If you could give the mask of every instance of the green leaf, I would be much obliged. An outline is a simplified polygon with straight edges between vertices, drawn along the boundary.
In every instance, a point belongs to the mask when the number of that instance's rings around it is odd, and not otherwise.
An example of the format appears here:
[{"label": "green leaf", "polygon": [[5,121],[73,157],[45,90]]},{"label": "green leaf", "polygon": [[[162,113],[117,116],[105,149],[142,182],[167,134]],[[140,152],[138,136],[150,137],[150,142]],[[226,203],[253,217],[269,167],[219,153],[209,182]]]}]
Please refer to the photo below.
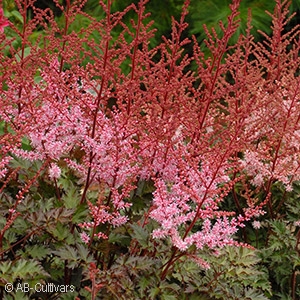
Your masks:
[{"label": "green leaf", "polygon": [[81,260],[85,261],[86,262],[92,262],[92,258],[90,257],[88,248],[84,245],[80,244],[78,244],[77,247],[78,254]]},{"label": "green leaf", "polygon": [[26,251],[28,254],[29,255],[33,258],[39,259],[39,260],[48,256],[51,251],[46,245],[36,245],[38,244],[31,246],[27,246]]},{"label": "green leaf", "polygon": [[161,297],[162,300],[176,300],[179,298],[177,296],[173,295],[164,295],[164,293]]},{"label": "green leaf", "polygon": [[4,121],[0,121],[0,136],[4,134],[5,133],[5,129],[6,123]]},{"label": "green leaf", "polygon": [[149,279],[145,277],[141,277],[141,279],[139,281],[139,286],[141,291],[145,291],[148,287],[149,288],[150,279],[149,281]]},{"label": "green leaf", "polygon": [[11,261],[4,261],[0,263],[0,274],[3,274],[8,273],[9,269],[10,270],[12,263]]},{"label": "green leaf", "polygon": [[110,243],[117,243],[123,246],[129,246],[130,244],[131,238],[127,235],[119,233],[111,232],[108,239]]},{"label": "green leaf", "polygon": [[63,194],[62,201],[63,201],[66,208],[71,209],[75,209],[78,205],[80,201],[80,195],[78,190],[74,185],[70,185],[68,189],[64,195]]},{"label": "green leaf", "polygon": [[13,265],[13,270],[15,274],[15,278],[26,278],[27,275],[31,273],[31,269],[33,269],[36,267],[35,263],[32,263],[32,264],[25,260],[19,260],[14,267]]},{"label": "green leaf", "polygon": [[80,204],[82,205],[78,205],[76,210],[72,217],[72,222],[77,224],[83,222],[87,220],[87,216],[89,215],[89,211],[86,205],[87,204]]},{"label": "green leaf", "polygon": [[133,239],[136,239],[139,243],[141,246],[146,248],[148,246],[149,234],[145,229],[140,226],[136,224],[131,224],[130,226],[133,231],[131,235]]},{"label": "green leaf", "polygon": [[2,268],[1,269],[1,278],[10,278],[11,282],[15,281],[17,278],[25,280],[33,279],[35,283],[36,282],[38,281],[38,278],[44,278],[49,276],[49,275],[43,268],[38,261],[34,260],[22,259],[18,259],[20,260],[16,261],[12,264],[10,263]]},{"label": "green leaf", "polygon": [[78,252],[75,248],[68,245],[65,246],[56,251],[53,251],[53,254],[57,255],[60,259],[60,260],[65,261],[66,259],[69,263],[69,267],[73,269],[80,263],[81,259],[81,258],[78,253]]},{"label": "green leaf", "polygon": [[263,295],[264,294],[258,292],[258,291],[251,289],[246,289],[245,292],[245,299],[258,300],[268,300],[268,298]]},{"label": "green leaf", "polygon": [[61,241],[64,240],[70,235],[69,228],[67,227],[63,224],[59,222],[58,222],[55,229],[52,230],[52,234],[59,240]]},{"label": "green leaf", "polygon": [[11,17],[12,16],[16,18],[19,22],[23,24],[23,18],[21,14],[20,15],[19,11],[15,10],[12,11],[7,14],[7,17]]},{"label": "green leaf", "polygon": [[[23,59],[27,57],[30,53],[31,49],[30,47],[26,47],[24,50],[23,55]],[[21,50],[15,55],[17,62],[20,62],[22,57],[22,50]]]},{"label": "green leaf", "polygon": [[19,290],[15,293],[13,293],[13,299],[16,300],[28,300],[31,298],[25,294],[25,293],[20,290]]},{"label": "green leaf", "polygon": [[150,296],[151,298],[149,299],[154,299],[152,300],[156,299],[156,295],[157,297],[160,293],[160,289],[157,287],[153,287],[155,288],[151,288],[150,292]]},{"label": "green leaf", "polygon": [[22,140],[21,148],[26,151],[28,151],[32,150],[31,144],[29,139],[25,137],[23,137]]}]

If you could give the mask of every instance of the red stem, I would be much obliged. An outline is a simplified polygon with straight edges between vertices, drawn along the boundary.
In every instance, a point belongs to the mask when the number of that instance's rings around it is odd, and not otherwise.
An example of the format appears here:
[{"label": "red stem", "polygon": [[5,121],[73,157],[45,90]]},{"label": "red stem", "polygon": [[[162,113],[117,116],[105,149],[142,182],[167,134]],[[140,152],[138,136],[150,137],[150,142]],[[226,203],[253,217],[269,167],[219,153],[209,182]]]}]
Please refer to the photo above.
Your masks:
[{"label": "red stem", "polygon": [[[106,69],[108,61],[109,43],[109,38],[106,39],[105,46],[104,58],[103,69],[103,75],[101,81],[100,89],[97,95],[96,102],[96,106],[93,118],[92,127],[91,138],[94,139],[96,131],[98,111],[100,106],[104,85],[106,79],[105,75],[106,73]],[[86,194],[88,189],[91,182],[92,163],[94,158],[94,154],[92,150],[89,155],[89,168],[88,168],[86,181],[83,193],[81,198],[80,205],[81,203],[82,205],[85,200]],[[107,24],[109,27],[111,23],[110,16],[110,12],[111,2],[112,1],[108,0],[107,9],[108,12],[107,17]]]}]

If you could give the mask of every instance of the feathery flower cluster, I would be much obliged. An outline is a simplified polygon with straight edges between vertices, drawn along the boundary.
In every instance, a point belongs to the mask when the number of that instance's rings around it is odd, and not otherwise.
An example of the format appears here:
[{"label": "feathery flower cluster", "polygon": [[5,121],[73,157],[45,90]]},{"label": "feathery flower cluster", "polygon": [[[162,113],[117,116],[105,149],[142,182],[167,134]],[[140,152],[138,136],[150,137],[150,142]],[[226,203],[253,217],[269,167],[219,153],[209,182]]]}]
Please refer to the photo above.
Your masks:
[{"label": "feathery flower cluster", "polygon": [[[171,38],[165,39],[155,49],[149,49],[149,40],[154,34],[147,22],[143,1],[136,9],[139,18],[130,30],[121,21],[122,14],[110,14],[110,3],[101,2],[107,18],[99,21],[90,17],[88,26],[79,33],[70,32],[68,20],[75,20],[75,16],[82,8],[77,1],[67,1],[65,28],[60,28],[53,17],[40,10],[36,10],[32,20],[24,28],[24,34],[15,29],[15,33],[21,44],[30,46],[30,55],[10,47],[10,55],[3,56],[8,47],[2,46],[0,63],[3,91],[0,97],[0,120],[11,129],[7,134],[19,140],[11,151],[12,154],[29,160],[49,161],[49,177],[57,180],[61,175],[61,164],[75,171],[83,190],[81,203],[88,202],[91,218],[79,226],[92,233],[89,237],[85,231],[81,235],[84,243],[91,243],[94,237],[107,238],[106,233],[98,232],[98,228],[104,225],[116,227],[127,223],[129,216],[125,213],[131,208],[130,195],[140,181],[154,181],[155,189],[149,215],[159,226],[153,233],[153,238],[170,238],[174,246],[183,251],[194,245],[199,249],[206,247],[213,249],[234,243],[233,236],[246,220],[264,214],[262,203],[257,203],[248,192],[254,186],[263,188],[269,196],[271,183],[278,179],[290,190],[294,181],[300,178],[299,158],[299,80],[297,76],[299,61],[299,44],[296,38],[300,31],[294,28],[288,43],[279,35],[267,41],[269,51],[260,44],[255,46],[251,36],[240,37],[235,51],[228,51],[227,43],[238,27],[238,0],[234,0],[230,17],[221,37],[207,31],[207,47],[211,52],[207,59],[194,39],[193,54],[184,55],[184,47],[192,41],[181,38],[188,24],[184,20],[187,13],[188,1],[186,1],[180,20],[173,22]],[[221,209],[222,203],[239,182],[242,187],[243,202],[237,213]],[[0,178],[6,175],[11,155],[1,149]],[[38,24],[44,26],[46,34],[43,39],[32,42],[29,37]],[[93,202],[88,195],[89,187],[99,185],[99,198]],[[23,136],[30,140],[31,150],[20,147]],[[124,26],[124,30],[117,38],[112,34],[116,25]],[[0,32],[8,24],[0,10]],[[286,7],[277,1],[277,11],[287,15]],[[284,28],[277,17],[274,31]],[[101,39],[95,39],[94,31],[99,32]],[[196,65],[194,72],[186,71]],[[284,64],[280,68],[275,61]]]},{"label": "feathery flower cluster", "polygon": [[50,168],[49,169],[49,177],[52,179],[57,179],[59,178],[61,174],[61,170],[58,166],[57,164],[52,163]]}]

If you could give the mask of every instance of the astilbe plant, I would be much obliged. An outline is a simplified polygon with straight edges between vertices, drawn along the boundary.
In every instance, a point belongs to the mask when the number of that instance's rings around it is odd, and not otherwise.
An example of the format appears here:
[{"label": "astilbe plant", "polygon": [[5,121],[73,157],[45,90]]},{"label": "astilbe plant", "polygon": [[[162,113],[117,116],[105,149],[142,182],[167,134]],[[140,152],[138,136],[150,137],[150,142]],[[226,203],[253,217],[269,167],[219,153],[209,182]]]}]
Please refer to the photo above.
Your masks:
[{"label": "astilbe plant", "polygon": [[[299,179],[299,61],[299,27],[294,27],[291,32],[283,32],[288,19],[287,2],[276,1],[271,37],[265,35],[262,43],[256,43],[251,34],[250,14],[247,35],[240,36],[236,45],[228,47],[228,42],[239,26],[238,9],[240,0],[233,0],[226,27],[221,21],[222,35],[218,36],[214,29],[204,28],[207,36],[206,45],[210,52],[209,58],[204,55],[195,39],[182,38],[188,26],[185,19],[190,1],[185,1],[180,20],[173,20],[171,39],[162,38],[161,44],[150,50],[149,42],[154,33],[153,24],[145,10],[147,1],[143,0],[137,5],[132,4],[121,12],[111,13],[111,1],[99,2],[107,17],[99,20],[84,13],[85,1],[66,1],[65,7],[55,0],[64,17],[63,27],[56,20],[51,9],[42,10],[35,7],[34,1],[16,0],[16,6],[22,19],[21,24],[7,23],[4,18],[0,26],[10,26],[0,33],[1,39],[1,162],[2,198],[14,177],[17,181],[20,170],[11,166],[11,160],[21,158],[28,162],[42,162],[36,175],[27,180],[13,196],[15,200],[8,213],[6,223],[1,231],[0,246],[5,233],[17,218],[23,218],[17,207],[40,179],[55,187],[55,196],[60,203],[64,191],[59,179],[67,172],[73,172],[76,184],[82,190],[78,206],[87,204],[90,212],[89,218],[70,227],[70,233],[78,232],[96,259],[98,254],[95,245],[106,245],[105,240],[110,239],[114,229],[136,223],[133,213],[133,196],[143,183],[153,184],[152,197],[149,205],[145,202],[138,222],[143,228],[155,220],[151,238],[170,241],[169,257],[161,268],[160,279],[165,280],[177,261],[184,256],[194,260],[203,268],[210,267],[198,254],[210,248],[212,254],[227,245],[239,246],[243,244],[233,238],[243,223],[266,214],[275,219],[277,211],[272,202],[272,185],[279,180],[289,192],[293,187],[292,183]],[[88,26],[76,32],[71,30],[78,14],[88,20]],[[123,24],[123,16],[131,10],[136,11],[136,19],[130,24]],[[222,209],[231,194],[237,208],[233,210]],[[186,54],[185,46],[193,42],[193,53]],[[131,244],[131,254],[136,252]],[[33,36],[36,31],[40,33],[38,37]],[[106,286],[100,282],[97,287]]]}]

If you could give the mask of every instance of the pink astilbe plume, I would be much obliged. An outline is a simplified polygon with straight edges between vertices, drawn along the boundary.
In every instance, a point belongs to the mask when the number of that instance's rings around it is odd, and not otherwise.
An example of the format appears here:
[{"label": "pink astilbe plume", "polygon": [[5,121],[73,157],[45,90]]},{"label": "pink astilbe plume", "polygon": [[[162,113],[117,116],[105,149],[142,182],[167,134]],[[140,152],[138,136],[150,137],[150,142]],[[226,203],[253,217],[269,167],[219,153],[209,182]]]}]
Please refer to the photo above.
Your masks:
[{"label": "pink astilbe plume", "polygon": [[[240,1],[233,0],[227,24],[219,23],[222,31],[219,37],[214,29],[205,28],[208,39],[204,42],[209,53],[204,53],[195,38],[184,38],[188,25],[185,20],[188,13],[189,1],[185,1],[180,19],[173,19],[170,38],[163,37],[160,44],[151,50],[149,41],[155,34],[145,8],[147,1],[140,1],[138,5],[131,4],[124,11],[112,13],[111,1],[99,1],[105,15],[100,21],[82,12],[85,1],[66,1],[65,7],[54,1],[64,16],[64,23],[58,23],[49,9],[42,10],[35,7],[33,1],[23,6],[17,0],[17,5],[24,22],[22,29],[11,27],[21,48],[15,49],[11,41],[2,41],[0,66],[2,90],[0,98],[0,120],[3,124],[3,133],[0,137],[1,145],[0,179],[9,178],[11,157],[23,158],[32,162],[42,161],[50,182],[55,184],[65,171],[72,172],[81,191],[79,205],[87,205],[90,213],[89,218],[79,224],[82,241],[91,247],[96,238],[108,239],[111,229],[132,222],[132,196],[141,182],[153,183],[154,192],[145,213],[156,225],[151,237],[155,239],[169,239],[175,249],[170,261],[166,263],[162,275],[163,280],[176,257],[176,251],[183,253],[192,248],[200,250],[207,248],[213,250],[229,245],[237,245],[234,236],[244,223],[267,213],[273,218],[276,213],[272,205],[272,184],[279,180],[289,192],[293,187],[293,182],[300,179],[299,130],[299,27],[293,28],[291,32],[282,33],[288,14],[286,5],[278,0],[273,18],[273,37],[266,37],[264,44],[255,43],[250,31],[250,21],[245,35],[241,35],[235,47],[227,45],[239,26],[238,10]],[[87,19],[87,27],[76,31],[72,27],[78,13]],[[137,16],[129,25],[124,24],[124,16],[133,9]],[[33,39],[31,34],[42,27],[46,35]],[[225,208],[228,198],[237,206],[235,212]],[[0,32],[8,24],[0,10]],[[17,202],[21,201],[28,188],[26,184]],[[29,141],[30,147],[21,147],[25,137]],[[29,7],[33,13],[32,19],[27,19]],[[257,197],[258,189],[262,190],[263,196]],[[208,266],[199,259],[199,264]]]}]

